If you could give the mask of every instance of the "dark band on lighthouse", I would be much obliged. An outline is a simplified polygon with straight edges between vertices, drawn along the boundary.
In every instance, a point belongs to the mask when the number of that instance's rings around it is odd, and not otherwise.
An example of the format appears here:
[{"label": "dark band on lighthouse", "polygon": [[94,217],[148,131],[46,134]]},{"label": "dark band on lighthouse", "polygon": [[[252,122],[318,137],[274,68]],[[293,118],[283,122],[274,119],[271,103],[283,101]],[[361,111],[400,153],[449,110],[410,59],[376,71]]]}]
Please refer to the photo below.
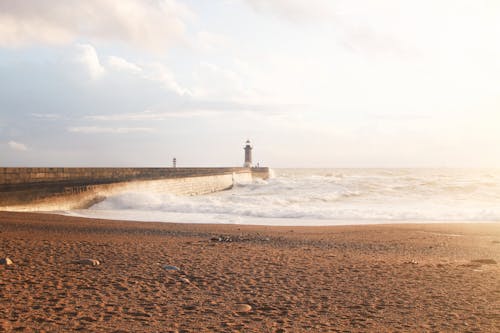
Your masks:
[{"label": "dark band on lighthouse", "polygon": [[243,166],[246,167],[252,167],[252,148],[251,144],[249,140],[247,140],[244,148],[245,154],[245,161]]}]

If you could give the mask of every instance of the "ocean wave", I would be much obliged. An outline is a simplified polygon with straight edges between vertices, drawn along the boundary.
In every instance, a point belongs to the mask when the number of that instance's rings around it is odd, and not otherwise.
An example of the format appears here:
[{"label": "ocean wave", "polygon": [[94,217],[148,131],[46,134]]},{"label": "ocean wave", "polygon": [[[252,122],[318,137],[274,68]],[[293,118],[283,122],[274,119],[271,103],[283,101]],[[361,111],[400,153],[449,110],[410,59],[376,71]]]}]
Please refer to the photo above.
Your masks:
[{"label": "ocean wave", "polygon": [[128,193],[111,197],[91,208],[93,213],[113,211],[118,215],[126,210],[138,215],[155,213],[157,217],[167,220],[182,217],[205,217],[210,220],[233,221],[244,224],[246,219],[284,219],[334,221],[341,220],[420,221],[472,221],[487,220],[500,221],[500,184],[492,182],[491,177],[482,178],[483,173],[476,173],[411,170],[283,170],[276,170],[276,177],[268,180],[236,184],[232,190],[206,195],[190,197],[148,193]]}]

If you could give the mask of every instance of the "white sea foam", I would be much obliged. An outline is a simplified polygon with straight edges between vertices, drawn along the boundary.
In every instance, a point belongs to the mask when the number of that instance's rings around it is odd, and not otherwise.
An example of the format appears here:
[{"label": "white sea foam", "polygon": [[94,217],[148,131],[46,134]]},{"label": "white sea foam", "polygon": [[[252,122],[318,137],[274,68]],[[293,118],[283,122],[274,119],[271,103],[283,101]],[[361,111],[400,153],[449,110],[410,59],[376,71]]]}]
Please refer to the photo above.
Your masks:
[{"label": "white sea foam", "polygon": [[128,193],[108,198],[90,209],[71,212],[71,214],[84,216],[151,221],[210,223],[266,224],[273,225],[322,225],[435,221],[500,221],[500,170],[449,170],[445,169],[427,170],[389,169],[278,169],[274,178],[236,185],[232,190],[206,195],[189,197],[149,193]]}]

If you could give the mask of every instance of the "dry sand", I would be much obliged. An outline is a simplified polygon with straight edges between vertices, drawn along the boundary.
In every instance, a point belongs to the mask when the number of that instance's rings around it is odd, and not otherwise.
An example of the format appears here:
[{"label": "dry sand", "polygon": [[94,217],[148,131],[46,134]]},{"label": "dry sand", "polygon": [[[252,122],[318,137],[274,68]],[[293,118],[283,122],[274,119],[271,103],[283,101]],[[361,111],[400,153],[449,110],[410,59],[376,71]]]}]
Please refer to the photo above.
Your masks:
[{"label": "dry sand", "polygon": [[[168,332],[334,332],[338,331],[371,332],[397,331],[430,332],[500,332],[500,228],[500,224],[392,225],[337,227],[279,227],[142,223],[84,219],[44,214],[0,213],[0,258],[9,257],[14,265],[0,266],[0,330],[19,332],[27,331]],[[99,260],[101,264],[97,266],[78,264],[72,261],[87,258]],[[478,259],[491,259],[499,264],[471,262]],[[180,270],[164,270],[165,265],[177,266]]]}]

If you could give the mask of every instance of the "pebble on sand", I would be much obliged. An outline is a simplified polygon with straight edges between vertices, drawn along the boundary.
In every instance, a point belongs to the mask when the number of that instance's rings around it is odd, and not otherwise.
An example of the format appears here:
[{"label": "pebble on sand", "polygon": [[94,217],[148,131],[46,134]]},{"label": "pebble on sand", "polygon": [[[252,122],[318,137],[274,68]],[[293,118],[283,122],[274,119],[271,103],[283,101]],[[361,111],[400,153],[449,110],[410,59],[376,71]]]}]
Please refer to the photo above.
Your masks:
[{"label": "pebble on sand", "polygon": [[233,240],[230,236],[226,236],[222,235],[217,237],[213,237],[212,236],[211,241],[220,242],[233,242]]},{"label": "pebble on sand", "polygon": [[5,265],[8,266],[13,264],[12,260],[10,258],[6,257],[7,258],[0,258],[0,263],[1,265]]},{"label": "pebble on sand", "polygon": [[237,312],[248,312],[252,310],[252,307],[250,305],[246,304],[237,304],[234,309]]},{"label": "pebble on sand", "polygon": [[94,259],[80,259],[72,262],[72,263],[76,264],[85,265],[95,266],[100,265],[100,262],[98,260]]},{"label": "pebble on sand", "polygon": [[168,265],[163,266],[164,269],[168,271],[180,271],[180,268],[176,266]]},{"label": "pebble on sand", "polygon": [[188,278],[182,277],[180,278],[179,279],[179,280],[185,283],[190,284],[191,282]]}]

